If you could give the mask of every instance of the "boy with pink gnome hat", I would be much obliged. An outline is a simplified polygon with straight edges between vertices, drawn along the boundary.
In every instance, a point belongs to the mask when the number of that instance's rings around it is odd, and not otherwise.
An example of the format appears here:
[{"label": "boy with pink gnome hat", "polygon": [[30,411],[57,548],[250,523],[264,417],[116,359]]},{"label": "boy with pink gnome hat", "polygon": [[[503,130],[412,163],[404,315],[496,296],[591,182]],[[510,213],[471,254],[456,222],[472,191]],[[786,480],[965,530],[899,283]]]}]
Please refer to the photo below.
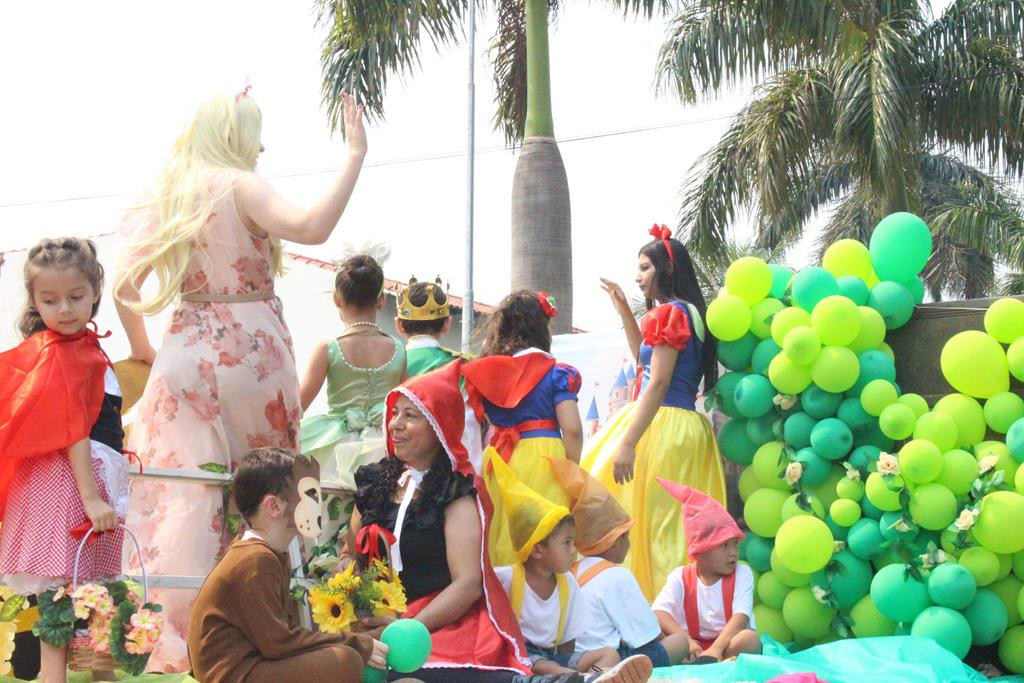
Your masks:
[{"label": "boy with pink gnome hat", "polygon": [[744,536],[735,521],[718,502],[696,489],[657,477],[658,482],[682,504],[684,529],[688,553],[692,561],[672,571],[652,606],[663,632],[667,635],[686,633],[689,639],[689,662],[708,663],[733,658],[742,653],[761,653],[761,642],[754,628],[753,609],[754,578],[750,567],[738,563],[738,543]]}]

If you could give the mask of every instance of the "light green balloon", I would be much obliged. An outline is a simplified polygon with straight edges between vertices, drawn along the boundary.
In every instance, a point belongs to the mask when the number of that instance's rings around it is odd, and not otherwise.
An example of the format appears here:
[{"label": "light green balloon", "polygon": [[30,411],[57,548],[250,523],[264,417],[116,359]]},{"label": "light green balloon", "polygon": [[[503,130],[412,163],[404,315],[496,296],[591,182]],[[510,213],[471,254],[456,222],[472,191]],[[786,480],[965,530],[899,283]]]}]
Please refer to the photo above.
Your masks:
[{"label": "light green balloon", "polygon": [[898,402],[908,405],[915,413],[919,417],[929,412],[929,407],[927,402],[921,395],[914,393],[906,393],[899,397]]},{"label": "light green balloon", "polygon": [[[901,506],[899,499],[899,490],[891,490],[883,477],[877,472],[873,472],[867,477],[865,491],[867,499],[880,510],[891,511],[899,510]],[[900,488],[904,487],[904,481],[900,476],[892,477],[893,486]]]},{"label": "light green balloon", "polygon": [[824,567],[831,558],[834,544],[834,539],[827,525],[819,518],[808,515],[797,515],[784,521],[777,532],[776,541],[776,551],[782,564],[792,571],[805,574],[810,574]]},{"label": "light green balloon", "polygon": [[762,487],[761,483],[757,478],[752,468],[746,466],[740,474],[738,482],[738,489],[742,500],[746,502],[753,493]]},{"label": "light green balloon", "polygon": [[979,464],[972,454],[960,449],[952,449],[943,453],[943,467],[936,481],[950,490],[954,495],[959,496],[967,494],[979,474]]},{"label": "light green balloon", "polygon": [[833,619],[836,613],[833,609],[824,605],[817,601],[809,587],[803,587],[792,590],[786,598],[782,610],[785,621],[796,637],[811,640],[815,640],[828,634]]},{"label": "light green balloon", "polygon": [[981,546],[974,546],[963,550],[958,559],[959,563],[970,571],[979,587],[983,587],[992,583],[997,579],[1000,569],[1000,562],[995,553]]},{"label": "light green balloon", "polygon": [[1024,338],[1021,338],[1011,344],[1007,350],[1007,360],[1010,372],[1018,381],[1024,381]]},{"label": "light green balloon", "polygon": [[1024,301],[1008,297],[997,300],[990,305],[984,316],[984,325],[986,332],[998,342],[1004,344],[1010,344],[1024,336]]},{"label": "light green balloon", "polygon": [[771,336],[771,324],[773,316],[778,312],[782,310],[785,306],[782,302],[775,298],[767,298],[753,305],[751,309],[751,320],[750,331],[757,337],[761,339],[767,338]]},{"label": "light green balloon", "polygon": [[812,366],[812,378],[815,384],[825,391],[833,393],[841,393],[846,391],[856,384],[860,369],[859,362],[856,354],[848,348],[840,346],[824,346]]},{"label": "light green balloon", "polygon": [[925,483],[912,490],[909,509],[912,517],[917,524],[928,530],[937,531],[947,528],[956,518],[958,513],[956,498],[950,490],[940,484],[934,483]]},{"label": "light green balloon", "polygon": [[781,393],[795,395],[805,390],[812,382],[810,366],[794,363],[789,356],[784,353],[779,353],[771,361],[768,368],[768,377],[772,385]]},{"label": "light green balloon", "polygon": [[781,582],[794,588],[808,585],[811,579],[811,575],[792,571],[780,561],[777,551],[773,548],[770,559],[771,567],[772,571]]},{"label": "light green balloon", "polygon": [[884,435],[895,440],[905,439],[912,434],[916,425],[917,417],[913,410],[904,404],[895,403],[886,407],[879,416],[879,427]]},{"label": "light green balloon", "polygon": [[780,609],[773,609],[763,604],[753,606],[754,618],[757,625],[758,632],[767,635],[780,643],[790,643],[793,639],[793,632],[787,625]]},{"label": "light green balloon", "polygon": [[918,416],[913,435],[915,440],[924,440],[932,443],[941,451],[947,451],[953,449],[956,445],[958,440],[957,425],[953,418],[944,413],[934,412],[928,412]]},{"label": "light green balloon", "polygon": [[1009,481],[1014,478],[1017,467],[1017,463],[1010,453],[1008,447],[1004,442],[998,441],[983,441],[975,446],[974,451],[975,456],[980,462],[988,456],[993,455],[997,457],[995,469],[1002,471],[1005,480]]},{"label": "light green balloon", "polygon": [[858,352],[879,348],[884,342],[886,330],[885,322],[880,313],[871,307],[860,305],[858,311],[861,321],[860,331],[855,339],[848,345],[851,350]]},{"label": "light green balloon", "polygon": [[859,502],[864,497],[865,488],[863,483],[845,476],[836,483],[836,493],[838,498],[849,500],[855,503]]},{"label": "light green balloon", "polygon": [[1012,574],[999,579],[987,588],[993,592],[999,597],[1004,604],[1006,608],[1008,616],[1008,626],[1012,627],[1021,623],[1022,617],[1018,604],[1018,597],[1024,590],[1024,582]]},{"label": "light green balloon", "polygon": [[821,351],[822,343],[816,330],[811,328],[803,327],[796,327],[787,334],[782,347],[785,354],[794,364],[806,366],[812,363],[817,357]]},{"label": "light green balloon", "polygon": [[708,328],[715,337],[723,341],[730,341],[737,340],[749,331],[752,318],[751,310],[746,301],[738,296],[723,293],[708,305],[706,319]]},{"label": "light green balloon", "polygon": [[788,497],[787,492],[769,488],[762,488],[750,495],[744,506],[744,518],[752,531],[759,536],[768,537],[774,537],[782,523],[781,513],[782,507]]},{"label": "light green balloon", "polygon": [[940,399],[933,407],[934,411],[946,414],[953,418],[957,426],[957,446],[961,448],[970,447],[980,442],[985,438],[986,424],[982,407],[974,398],[961,394],[949,394]]},{"label": "light green balloon", "polygon": [[860,395],[861,405],[868,414],[876,417],[880,416],[884,409],[891,405],[896,404],[898,399],[898,391],[892,383],[882,379],[877,379],[870,382],[865,386]]},{"label": "light green balloon", "polygon": [[800,507],[797,502],[797,498],[799,494],[792,494],[786,501],[783,506],[781,514],[784,523],[791,518],[800,515],[815,516],[820,519],[825,517],[825,509],[822,501],[812,494],[810,498],[811,510],[806,510]]},{"label": "light green balloon", "polygon": [[[985,401],[983,409],[987,425],[994,431],[1005,435],[1013,423],[1024,416],[1024,399],[1012,392],[1003,392],[994,395]],[[1021,306],[1024,307],[1024,301]]]},{"label": "light green balloon", "polygon": [[839,497],[836,491],[837,484],[841,479],[845,478],[845,470],[841,467],[833,464],[824,482],[816,486],[810,487],[810,492],[821,501],[826,509]]},{"label": "light green balloon", "polygon": [[998,653],[1001,662],[1006,669],[1015,674],[1024,674],[1024,626],[1018,626],[1007,630],[999,643]]},{"label": "light green balloon", "polygon": [[861,517],[861,509],[857,502],[847,499],[840,498],[832,503],[830,507],[830,515],[835,522],[841,526],[846,527],[852,527]]},{"label": "light green balloon", "polygon": [[751,468],[756,476],[763,486],[781,490],[789,488],[783,481],[783,487],[779,487],[775,482],[782,481],[779,475],[785,470],[786,462],[780,460],[783,444],[777,441],[771,441],[759,447],[755,453],[752,461]]},{"label": "light green balloon", "polygon": [[855,276],[866,282],[874,273],[870,254],[867,247],[859,241],[852,239],[842,239],[830,245],[823,254],[822,267],[837,278],[845,276]]},{"label": "light green balloon", "polygon": [[1024,496],[1012,491],[996,491],[988,494],[982,500],[979,514],[972,529],[975,537],[980,545],[995,553],[1011,554],[1024,550]]},{"label": "light green balloon", "polygon": [[773,609],[781,609],[783,605],[785,598],[792,589],[791,587],[781,582],[773,572],[769,571],[761,575],[757,582],[757,594],[763,604]]},{"label": "light green balloon", "polygon": [[1009,369],[1006,355],[998,342],[989,335],[977,330],[966,330],[955,335],[947,341],[943,347],[940,358],[940,364],[944,377],[956,391],[977,398],[987,398],[1009,390]]},{"label": "light green balloon", "polygon": [[859,638],[878,637],[885,637],[893,635],[896,629],[896,623],[886,617],[876,607],[870,595],[866,595],[854,605],[850,612],[853,634]]},{"label": "light green balloon", "polygon": [[932,481],[937,478],[943,467],[942,453],[938,447],[930,441],[922,439],[914,439],[904,444],[899,453],[899,458],[901,473],[905,480],[913,484],[923,484]]},{"label": "light green balloon", "polygon": [[790,306],[779,311],[773,318],[771,324],[771,335],[773,340],[782,348],[785,338],[790,331],[798,327],[810,327],[811,323],[810,313],[802,308],[794,306]]},{"label": "light green balloon", "polygon": [[744,300],[751,306],[759,302],[769,294],[772,284],[772,274],[770,268],[762,259],[751,256],[747,256],[736,260],[727,269],[725,279],[725,286],[729,294],[737,296]]},{"label": "light green balloon", "polygon": [[839,294],[822,299],[814,308],[811,313],[811,325],[823,344],[833,346],[846,346],[855,340],[860,333],[861,317],[855,302]]}]

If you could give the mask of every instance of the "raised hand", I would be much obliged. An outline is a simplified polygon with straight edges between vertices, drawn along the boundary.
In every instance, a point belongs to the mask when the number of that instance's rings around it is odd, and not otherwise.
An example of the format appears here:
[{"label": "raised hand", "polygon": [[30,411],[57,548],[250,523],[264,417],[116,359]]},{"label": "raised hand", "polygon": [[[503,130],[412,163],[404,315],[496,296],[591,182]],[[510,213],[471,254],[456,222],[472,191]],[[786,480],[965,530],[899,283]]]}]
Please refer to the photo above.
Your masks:
[{"label": "raised hand", "polygon": [[629,302],[620,285],[610,280],[604,278],[600,278],[601,286],[604,291],[608,294],[612,304],[616,311],[621,315],[628,315],[632,318],[632,312],[630,308]]},{"label": "raised hand", "polygon": [[367,141],[364,120],[364,105],[356,103],[355,99],[348,93],[341,94],[344,105],[343,121],[346,140],[350,154],[366,155],[367,150]]}]

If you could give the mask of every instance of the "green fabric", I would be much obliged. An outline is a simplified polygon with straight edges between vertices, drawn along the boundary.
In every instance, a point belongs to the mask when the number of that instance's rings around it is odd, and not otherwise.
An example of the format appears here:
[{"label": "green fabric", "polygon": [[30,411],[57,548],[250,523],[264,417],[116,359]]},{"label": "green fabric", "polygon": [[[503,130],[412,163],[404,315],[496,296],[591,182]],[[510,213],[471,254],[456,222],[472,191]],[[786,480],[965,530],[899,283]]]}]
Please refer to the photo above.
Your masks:
[{"label": "green fabric", "polygon": [[330,447],[343,440],[349,440],[349,434],[358,434],[368,427],[382,428],[385,407],[384,400],[388,392],[400,383],[406,366],[406,357],[404,345],[396,339],[394,356],[385,364],[371,369],[354,367],[347,362],[336,339],[328,341],[328,367],[326,381],[327,387],[328,413],[302,418],[300,432],[302,453],[308,455],[312,452]]},{"label": "green fabric", "polygon": [[[883,681],[887,683],[979,683],[989,680],[930,639],[908,636],[853,639],[820,645],[791,655],[769,638],[765,638],[765,655],[742,655],[735,661],[703,666],[680,666],[655,669],[651,681],[698,681],[706,683],[737,683],[741,681],[765,681],[783,674],[814,672],[817,677],[830,683],[863,683],[867,681]],[[1024,677],[1016,676],[1001,680],[1024,682]]]},{"label": "green fabric", "polygon": [[407,350],[407,377],[412,377],[424,374],[430,371],[443,366],[458,358],[459,354],[440,346],[415,348]]}]

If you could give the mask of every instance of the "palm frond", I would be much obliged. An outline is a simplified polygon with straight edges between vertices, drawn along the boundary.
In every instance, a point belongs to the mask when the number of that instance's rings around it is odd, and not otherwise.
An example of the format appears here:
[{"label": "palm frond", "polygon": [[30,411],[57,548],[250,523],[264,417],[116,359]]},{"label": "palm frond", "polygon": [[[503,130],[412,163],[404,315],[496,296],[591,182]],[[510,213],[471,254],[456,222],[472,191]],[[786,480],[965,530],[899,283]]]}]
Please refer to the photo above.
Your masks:
[{"label": "palm frond", "polygon": [[876,196],[870,186],[864,183],[856,183],[845,197],[840,201],[817,237],[815,242],[817,259],[821,257],[828,246],[842,239],[855,239],[865,244],[869,242],[874,227],[883,215]]},{"label": "palm frond", "polygon": [[999,294],[1003,296],[1015,296],[1024,295],[1024,273],[1018,272],[1006,274],[1000,278],[998,289]]},{"label": "palm frond", "polygon": [[855,180],[850,161],[837,161],[824,157],[814,161],[809,172],[794,179],[790,188],[789,199],[775,215],[768,215],[762,208],[757,217],[757,245],[770,248],[774,245],[786,246],[799,239],[808,220],[848,193]]},{"label": "palm frond", "polygon": [[498,4],[496,32],[491,40],[489,52],[494,70],[493,77],[495,88],[496,111],[492,121],[495,130],[502,130],[507,145],[512,145],[521,140],[523,135],[527,108],[526,20],[525,15],[525,0],[506,0]]},{"label": "palm frond", "polygon": [[674,4],[671,0],[611,0],[612,4],[616,7],[622,10],[624,15],[634,14],[650,18],[656,14],[664,14],[668,12]]}]

